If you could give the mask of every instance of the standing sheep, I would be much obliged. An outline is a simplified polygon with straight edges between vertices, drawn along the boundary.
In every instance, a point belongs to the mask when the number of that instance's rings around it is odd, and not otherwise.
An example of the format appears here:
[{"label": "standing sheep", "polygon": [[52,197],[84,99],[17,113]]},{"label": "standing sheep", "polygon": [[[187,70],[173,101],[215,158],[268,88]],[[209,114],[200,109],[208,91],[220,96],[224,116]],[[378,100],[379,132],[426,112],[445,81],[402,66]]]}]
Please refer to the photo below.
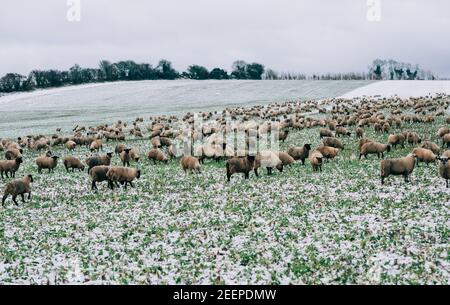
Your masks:
[{"label": "standing sheep", "polygon": [[22,156],[21,158],[20,156],[13,160],[0,160],[0,170],[2,180],[4,177],[3,173],[4,173],[8,179],[8,173],[12,174],[11,175],[11,177],[15,177],[15,174],[18,169],[19,169],[20,165],[23,161]]},{"label": "standing sheep", "polygon": [[25,204],[25,201],[24,194],[28,194],[28,200],[31,200],[31,189],[30,185],[33,181],[33,179],[32,175],[27,175],[22,178],[23,179],[17,180],[15,180],[8,183],[5,188],[4,193],[2,200],[2,206],[6,205],[5,204],[5,200],[9,197],[7,196],[12,195],[12,199],[16,206],[18,206],[16,199],[18,195],[21,195],[22,200]]},{"label": "standing sheep", "polygon": [[106,153],[108,154],[102,155],[95,155],[87,158],[85,161],[88,167],[88,173],[94,166],[103,165],[107,165],[109,166],[111,164],[112,154],[111,152]]},{"label": "standing sheep", "polygon": [[344,147],[343,143],[339,140],[335,138],[328,137],[324,137],[322,141],[324,146],[329,146],[340,149],[344,149]]},{"label": "standing sheep", "polygon": [[40,174],[42,171],[42,169],[48,169],[49,171],[49,173],[51,173],[57,165],[57,161],[59,157],[60,156],[53,156],[49,157],[45,156],[41,156],[36,159],[36,163],[38,167],[38,173]]},{"label": "standing sheep", "polygon": [[17,158],[17,157],[21,157],[23,153],[23,149],[11,148],[5,152],[5,158],[8,160],[13,160]]},{"label": "standing sheep", "polygon": [[[230,182],[231,176],[235,173],[244,173],[244,179],[248,179],[249,177],[249,172],[253,170],[254,170],[255,164],[255,156],[247,156],[245,157],[234,157],[226,161],[226,169],[227,181]],[[257,172],[254,173],[257,174]]]},{"label": "standing sheep", "polygon": [[63,163],[65,168],[68,173],[70,168],[71,168],[73,173],[75,169],[78,169],[80,171],[84,171],[85,167],[79,159],[73,156],[67,156],[63,159]]},{"label": "standing sheep", "polygon": [[268,175],[272,175],[272,172],[273,168],[277,168],[281,173],[283,170],[283,166],[282,162],[279,158],[274,152],[270,151],[262,151],[257,154],[257,155],[255,159],[255,164],[254,171],[256,175],[257,176],[258,176],[258,172],[256,171],[261,167],[265,167]]},{"label": "standing sheep", "polygon": [[130,166],[130,162],[131,158],[130,153],[131,149],[130,148],[127,148],[120,154],[120,158],[123,164],[123,166]]},{"label": "standing sheep", "polygon": [[192,172],[196,171],[195,172],[199,173],[201,172],[201,168],[199,160],[195,157],[191,156],[183,156],[180,161],[180,164],[184,172],[186,173],[187,170],[190,170]]},{"label": "standing sheep", "polygon": [[112,189],[113,189],[112,181],[108,180],[107,174],[110,168],[110,166],[104,165],[100,165],[98,166],[94,166],[89,172],[89,174],[92,180],[91,189],[94,190],[98,190],[96,183],[99,182],[108,181],[108,187]]},{"label": "standing sheep", "polygon": [[440,161],[439,166],[439,173],[442,178],[445,179],[446,183],[446,188],[449,188],[450,171],[450,167],[449,158],[447,157],[441,157],[437,159]]},{"label": "standing sheep", "polygon": [[367,155],[372,154],[377,154],[378,159],[379,157],[384,158],[384,152],[390,152],[391,150],[391,146],[387,144],[384,144],[376,142],[369,142],[364,144],[361,148],[359,158],[360,160],[363,155],[367,160]]},{"label": "standing sheep", "polygon": [[106,175],[111,183],[115,183],[120,182],[118,183],[124,184],[124,188],[126,189],[128,183],[132,187],[134,187],[133,183],[131,182],[135,180],[135,179],[139,179],[141,175],[141,171],[139,170],[140,169],[117,166],[112,166],[108,171]]},{"label": "standing sheep", "polygon": [[97,151],[97,152],[103,148],[102,144],[102,140],[98,139],[96,140],[92,142],[91,142],[90,146],[90,150],[91,152],[96,151]]},{"label": "standing sheep", "polygon": [[416,155],[417,164],[418,166],[419,162],[423,162],[427,164],[436,162],[437,156],[430,150],[423,148],[414,148],[412,151],[413,154]]},{"label": "standing sheep", "polygon": [[324,157],[323,156],[318,150],[316,150],[312,152],[309,157],[309,160],[313,169],[313,171],[318,171],[322,172],[322,162]]},{"label": "standing sheep", "polygon": [[167,163],[168,162],[168,158],[167,157],[162,150],[153,148],[149,151],[148,156],[147,154],[149,160],[153,160],[154,164],[156,164],[156,161],[161,162]]},{"label": "standing sheep", "polygon": [[388,176],[393,175],[401,175],[405,178],[405,182],[409,182],[409,177],[413,171],[415,166],[416,161],[416,157],[414,154],[410,154],[406,157],[394,159],[390,159],[382,160],[380,164],[381,178],[381,184],[384,185],[384,181]]},{"label": "standing sheep", "polygon": [[287,153],[295,160],[301,160],[303,165],[305,164],[305,160],[308,158],[310,150],[311,150],[311,144],[306,144],[302,147],[292,147],[288,149]]}]

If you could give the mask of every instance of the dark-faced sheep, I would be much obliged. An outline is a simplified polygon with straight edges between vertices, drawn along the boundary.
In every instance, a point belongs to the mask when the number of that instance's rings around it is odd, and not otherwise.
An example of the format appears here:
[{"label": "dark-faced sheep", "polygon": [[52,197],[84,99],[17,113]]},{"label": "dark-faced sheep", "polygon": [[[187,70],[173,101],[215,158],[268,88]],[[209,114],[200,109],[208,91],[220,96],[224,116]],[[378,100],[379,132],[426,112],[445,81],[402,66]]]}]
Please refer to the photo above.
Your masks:
[{"label": "dark-faced sheep", "polygon": [[383,186],[385,178],[391,175],[401,175],[405,178],[405,182],[409,182],[409,177],[413,171],[415,166],[416,161],[416,157],[414,154],[410,154],[406,157],[394,159],[390,159],[382,160],[380,164],[381,178],[381,183]]},{"label": "dark-faced sheep", "polygon": [[191,156],[183,156],[180,161],[180,165],[181,165],[183,171],[186,173],[187,170],[194,172],[200,173],[201,172],[201,168],[199,160],[195,157]]},{"label": "dark-faced sheep", "polygon": [[305,160],[308,158],[310,150],[311,150],[311,144],[304,144],[304,146],[302,147],[292,147],[288,149],[287,153],[295,160],[301,160],[302,164],[304,165],[305,164]]},{"label": "dark-faced sheep", "polygon": [[441,150],[439,146],[435,143],[430,141],[424,141],[421,145],[420,147],[430,150],[434,153],[434,154],[439,155]]},{"label": "dark-faced sheep", "polygon": [[283,170],[283,166],[282,162],[278,156],[277,155],[277,154],[271,151],[261,151],[256,155],[255,162],[254,173],[255,171],[256,176],[258,176],[258,172],[257,172],[260,167],[262,167],[266,168],[267,172],[268,175],[272,175],[272,172],[273,168],[277,168],[281,173]]},{"label": "dark-faced sheep", "polygon": [[393,147],[395,148],[398,146],[396,145],[401,145],[402,149],[403,147],[404,149],[405,137],[404,135],[400,133],[401,134],[393,134],[389,135],[388,139],[388,143]]},{"label": "dark-faced sheep", "polygon": [[112,189],[113,188],[112,183],[113,182],[108,179],[107,174],[110,168],[110,166],[102,165],[98,165],[100,166],[94,166],[94,167],[90,169],[89,174],[92,180],[91,188],[92,190],[97,189],[98,189],[96,183],[99,182],[108,181],[108,187]]},{"label": "dark-faced sheep", "polygon": [[309,156],[309,160],[313,169],[313,171],[318,171],[322,172],[322,166],[323,158],[324,158],[320,151],[316,150],[314,150]]},{"label": "dark-faced sheep", "polygon": [[247,156],[245,157],[234,157],[226,161],[226,169],[227,181],[229,182],[231,178],[231,176],[235,173],[243,173],[245,179],[249,179],[249,174],[253,169],[254,171],[255,163],[255,156]]},{"label": "dark-faced sheep", "polygon": [[450,170],[450,166],[449,157],[440,157],[438,158],[439,162],[439,174],[446,182],[446,188],[449,188]]},{"label": "dark-faced sheep", "polygon": [[20,166],[20,165],[23,161],[22,156],[21,158],[20,156],[13,160],[0,160],[0,170],[2,180],[4,177],[4,172],[6,176],[8,179],[8,173],[12,174],[11,175],[11,177],[15,177],[15,174],[18,170]]},{"label": "dark-faced sheep", "polygon": [[5,158],[8,160],[13,160],[17,158],[17,157],[21,157],[23,153],[23,149],[11,148],[5,152]]},{"label": "dark-faced sheep", "polygon": [[20,195],[22,199],[22,200],[25,204],[25,199],[24,194],[28,194],[28,200],[31,200],[31,188],[30,184],[34,181],[32,175],[27,175],[22,178],[23,179],[17,180],[15,180],[8,183],[5,188],[4,193],[2,200],[2,206],[4,206],[5,202],[9,195],[11,195],[12,199],[16,206],[18,206],[18,204],[16,200],[17,196]]},{"label": "dark-faced sheep", "polygon": [[38,173],[42,173],[42,169],[48,169],[50,174],[54,169],[57,165],[57,163],[59,156],[53,156],[49,157],[45,156],[40,156],[42,157],[38,157],[35,161],[38,167]]},{"label": "dark-faced sheep", "polygon": [[322,141],[324,146],[329,146],[340,149],[344,149],[344,146],[342,142],[338,139],[329,137],[326,137],[322,139]]},{"label": "dark-faced sheep", "polygon": [[447,147],[445,148],[450,148],[450,133],[446,134],[442,137],[442,148]]},{"label": "dark-faced sheep", "polygon": [[333,147],[320,145],[322,146],[317,147],[316,150],[320,152],[326,160],[333,159],[339,154],[339,149]]},{"label": "dark-faced sheep", "polygon": [[63,163],[65,168],[68,173],[71,168],[73,173],[75,169],[78,169],[80,171],[84,171],[85,167],[83,163],[77,158],[73,156],[67,156],[63,159]]},{"label": "dark-faced sheep", "polygon": [[88,167],[88,171],[89,173],[90,169],[94,167],[94,166],[105,165],[109,166],[111,164],[112,154],[111,152],[106,153],[108,154],[102,155],[95,155],[87,158],[85,161]]},{"label": "dark-faced sheep", "polygon": [[132,183],[135,179],[139,179],[141,175],[141,171],[139,169],[126,167],[116,166],[112,166],[108,171],[106,175],[109,180],[113,183],[120,182],[118,183],[124,184],[124,188],[126,189],[128,184],[132,187],[134,187],[133,183]]},{"label": "dark-faced sheep", "polygon": [[367,156],[370,154],[376,154],[378,158],[384,158],[384,152],[390,152],[391,148],[392,147],[388,144],[384,144],[376,142],[369,142],[364,144],[361,148],[359,158],[360,160],[363,155],[367,160]]}]

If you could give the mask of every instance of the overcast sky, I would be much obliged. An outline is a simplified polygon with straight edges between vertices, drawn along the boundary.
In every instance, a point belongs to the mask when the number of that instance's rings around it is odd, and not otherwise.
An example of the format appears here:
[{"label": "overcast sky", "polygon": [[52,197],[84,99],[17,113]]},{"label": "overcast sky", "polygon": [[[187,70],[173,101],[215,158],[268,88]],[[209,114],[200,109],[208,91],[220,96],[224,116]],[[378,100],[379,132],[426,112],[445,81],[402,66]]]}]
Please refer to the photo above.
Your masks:
[{"label": "overcast sky", "polygon": [[76,63],[84,67],[96,67],[100,59],[115,61],[128,59],[155,64],[162,58],[170,59],[178,70],[184,70],[190,64],[199,64],[212,68],[218,66],[229,70],[233,61],[237,59],[259,62],[278,71],[296,71],[305,73],[328,72],[366,71],[369,64],[374,58],[391,58],[415,64],[444,76],[450,76],[450,0],[381,0],[381,22],[370,22],[367,18],[367,0],[100,0],[81,0],[81,22],[71,22],[67,20],[68,0],[2,0],[0,8],[0,75],[10,72],[27,73],[32,69],[67,69]]}]

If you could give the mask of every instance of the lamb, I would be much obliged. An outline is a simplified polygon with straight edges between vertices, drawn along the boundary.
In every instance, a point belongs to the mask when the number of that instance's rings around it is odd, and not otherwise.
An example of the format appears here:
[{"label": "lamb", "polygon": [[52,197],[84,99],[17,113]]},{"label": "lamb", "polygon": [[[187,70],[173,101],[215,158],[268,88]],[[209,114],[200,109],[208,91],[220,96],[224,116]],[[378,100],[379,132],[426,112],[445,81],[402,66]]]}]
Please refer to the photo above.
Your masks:
[{"label": "lamb", "polygon": [[102,140],[98,139],[96,140],[92,142],[91,142],[90,146],[90,150],[91,152],[96,151],[97,151],[101,150],[103,146],[102,145]]},{"label": "lamb", "polygon": [[324,137],[322,141],[324,146],[329,146],[340,149],[344,149],[344,146],[341,141],[335,138],[328,137]]},{"label": "lamb", "polygon": [[73,156],[67,156],[63,159],[63,163],[65,168],[68,173],[70,168],[71,168],[73,173],[75,169],[78,169],[80,171],[84,171],[85,167],[79,159]]},{"label": "lamb", "polygon": [[407,156],[402,158],[382,160],[380,164],[381,175],[381,184],[384,185],[384,181],[388,176],[393,175],[401,175],[405,178],[405,182],[409,182],[409,177],[413,171],[415,166],[416,160],[416,155],[410,154]]},{"label": "lamb", "polygon": [[357,139],[363,138],[364,134],[364,129],[360,127],[357,127],[355,130],[355,134]]},{"label": "lamb", "polygon": [[[244,157],[234,157],[226,161],[226,167],[227,181],[230,182],[231,176],[235,173],[244,173],[244,179],[248,179],[249,177],[249,172],[255,169],[255,156],[249,156],[251,155]],[[257,174],[257,171],[254,173]]]},{"label": "lamb", "polygon": [[123,166],[130,166],[131,155],[130,154],[131,149],[130,148],[126,148],[120,155],[120,158],[123,164]]},{"label": "lamb", "polygon": [[38,167],[38,173],[42,173],[42,169],[48,169],[50,174],[54,169],[57,165],[57,161],[59,157],[60,156],[53,156],[49,157],[45,156],[41,156],[36,159],[36,163]]},{"label": "lamb", "polygon": [[257,155],[255,159],[255,165],[254,169],[256,176],[258,176],[258,172],[256,171],[261,167],[265,167],[267,170],[267,174],[272,176],[272,172],[273,168],[277,168],[281,173],[283,169],[283,165],[282,162],[278,156],[274,152],[270,151],[262,151],[257,154]]},{"label": "lamb", "polygon": [[5,152],[5,158],[8,160],[13,160],[17,158],[17,157],[21,157],[23,153],[23,149],[11,148]]},{"label": "lamb", "polygon": [[351,136],[351,132],[348,131],[345,127],[341,126],[337,126],[336,129],[336,136],[340,135],[345,136],[349,136],[349,137]]},{"label": "lamb", "polygon": [[15,180],[8,183],[5,188],[4,193],[2,200],[2,206],[6,205],[5,204],[5,200],[9,197],[7,196],[12,195],[12,199],[16,206],[18,206],[16,199],[18,195],[22,195],[21,196],[23,203],[25,203],[25,199],[24,194],[28,194],[28,200],[32,201],[31,200],[31,189],[30,185],[33,181],[33,179],[32,175],[27,175],[22,178],[23,179],[18,180]]},{"label": "lamb", "polygon": [[289,131],[288,130],[284,131],[280,130],[278,133],[278,137],[279,141],[282,141],[284,143],[287,138],[287,137],[289,133]]},{"label": "lamb", "polygon": [[384,158],[384,152],[390,152],[391,148],[392,147],[388,144],[384,144],[376,142],[369,142],[364,144],[361,148],[359,158],[360,160],[363,155],[367,160],[367,155],[372,154],[377,154],[378,158]]},{"label": "lamb", "polygon": [[322,172],[322,162],[324,157],[323,156],[321,152],[317,150],[315,150],[310,154],[309,159],[313,169],[313,171],[318,171]]},{"label": "lamb", "polygon": [[95,166],[103,165],[107,165],[109,166],[111,164],[112,154],[113,153],[109,152],[105,155],[95,155],[88,158],[85,161],[88,167],[88,172]]},{"label": "lamb", "polygon": [[402,148],[404,148],[404,144],[405,140],[406,140],[404,135],[400,133],[401,134],[390,134],[388,138],[388,142],[392,147],[396,148],[398,146],[396,145],[401,145]]},{"label": "lamb", "polygon": [[292,147],[288,149],[287,153],[295,160],[301,160],[303,165],[305,164],[305,159],[307,159],[310,151],[311,149],[311,144],[306,144],[302,147]]},{"label": "lamb", "polygon": [[167,163],[168,162],[168,158],[167,157],[162,150],[158,149],[151,149],[147,155],[149,160],[153,160],[154,164],[156,164],[156,161],[161,162]]},{"label": "lamb", "polygon": [[319,132],[321,140],[324,137],[334,137],[333,133],[330,129],[324,128],[320,128]]},{"label": "lamb", "polygon": [[446,134],[442,137],[442,147],[443,149],[446,145],[446,148],[450,148],[450,133]]},{"label": "lamb", "polygon": [[89,172],[89,174],[92,180],[91,189],[93,190],[97,190],[98,189],[96,183],[99,182],[108,181],[108,187],[112,189],[113,189],[112,183],[113,182],[108,179],[107,174],[109,170],[112,167],[105,165],[100,165],[98,166],[94,166]]},{"label": "lamb", "polygon": [[189,171],[194,172],[200,173],[201,172],[201,168],[199,160],[195,157],[191,156],[183,156],[180,161],[181,166],[184,172],[186,173],[187,170],[191,170]]},{"label": "lamb", "polygon": [[424,141],[420,147],[431,150],[434,154],[439,155],[441,150],[439,146],[436,144],[430,141]]},{"label": "lamb", "polygon": [[293,157],[291,157],[288,153],[284,152],[278,152],[278,154],[277,154],[279,158],[282,162],[283,167],[292,165],[295,161]]},{"label": "lamb", "polygon": [[326,160],[333,159],[339,154],[339,149],[333,147],[320,145],[320,146],[315,149],[320,152]]},{"label": "lamb", "polygon": [[19,169],[20,165],[23,161],[22,156],[21,158],[20,156],[13,160],[0,160],[0,170],[2,180],[4,177],[3,173],[4,173],[8,179],[8,173],[12,174],[11,175],[11,177],[15,177],[15,174],[18,169]]},{"label": "lamb", "polygon": [[126,189],[128,184],[132,187],[134,187],[132,181],[136,180],[134,179],[139,179],[141,175],[141,171],[139,170],[140,169],[117,166],[112,166],[108,171],[106,175],[111,185],[115,182],[115,183],[120,182],[118,183],[124,184],[124,188]]},{"label": "lamb", "polygon": [[442,178],[445,179],[446,183],[446,188],[449,188],[450,170],[450,163],[448,162],[450,158],[448,157],[441,157],[437,159],[440,161],[439,166],[439,173]]},{"label": "lamb", "polygon": [[70,140],[66,142],[65,145],[68,150],[74,150],[76,146],[76,142],[75,142],[71,140]]},{"label": "lamb", "polygon": [[118,145],[117,144],[115,148],[115,152],[118,156],[119,155],[123,152],[126,147],[124,144],[119,144]]},{"label": "lamb", "polygon": [[414,132],[409,132],[407,135],[407,140],[409,144],[413,145],[417,145],[422,142],[418,134]]},{"label": "lamb", "polygon": [[437,156],[430,150],[423,148],[414,148],[412,152],[415,156],[416,155],[417,164],[418,166],[419,162],[423,162],[427,164],[436,162]]},{"label": "lamb", "polygon": [[132,148],[129,153],[130,155],[131,160],[135,160],[133,161],[138,162],[140,158],[140,153],[138,148]]}]

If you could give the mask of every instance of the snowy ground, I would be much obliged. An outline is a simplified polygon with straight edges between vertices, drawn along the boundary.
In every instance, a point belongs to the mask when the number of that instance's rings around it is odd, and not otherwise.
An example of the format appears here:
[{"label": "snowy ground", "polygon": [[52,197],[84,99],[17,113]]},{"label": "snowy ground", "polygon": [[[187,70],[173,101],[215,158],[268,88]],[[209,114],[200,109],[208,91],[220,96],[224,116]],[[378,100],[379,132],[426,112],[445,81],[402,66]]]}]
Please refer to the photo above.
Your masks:
[{"label": "snowy ground", "polygon": [[385,97],[398,96],[402,98],[426,96],[430,94],[443,93],[450,94],[450,81],[381,81],[379,82],[375,82],[366,86],[360,87],[341,96],[344,98],[352,98],[364,96],[376,96]]}]

